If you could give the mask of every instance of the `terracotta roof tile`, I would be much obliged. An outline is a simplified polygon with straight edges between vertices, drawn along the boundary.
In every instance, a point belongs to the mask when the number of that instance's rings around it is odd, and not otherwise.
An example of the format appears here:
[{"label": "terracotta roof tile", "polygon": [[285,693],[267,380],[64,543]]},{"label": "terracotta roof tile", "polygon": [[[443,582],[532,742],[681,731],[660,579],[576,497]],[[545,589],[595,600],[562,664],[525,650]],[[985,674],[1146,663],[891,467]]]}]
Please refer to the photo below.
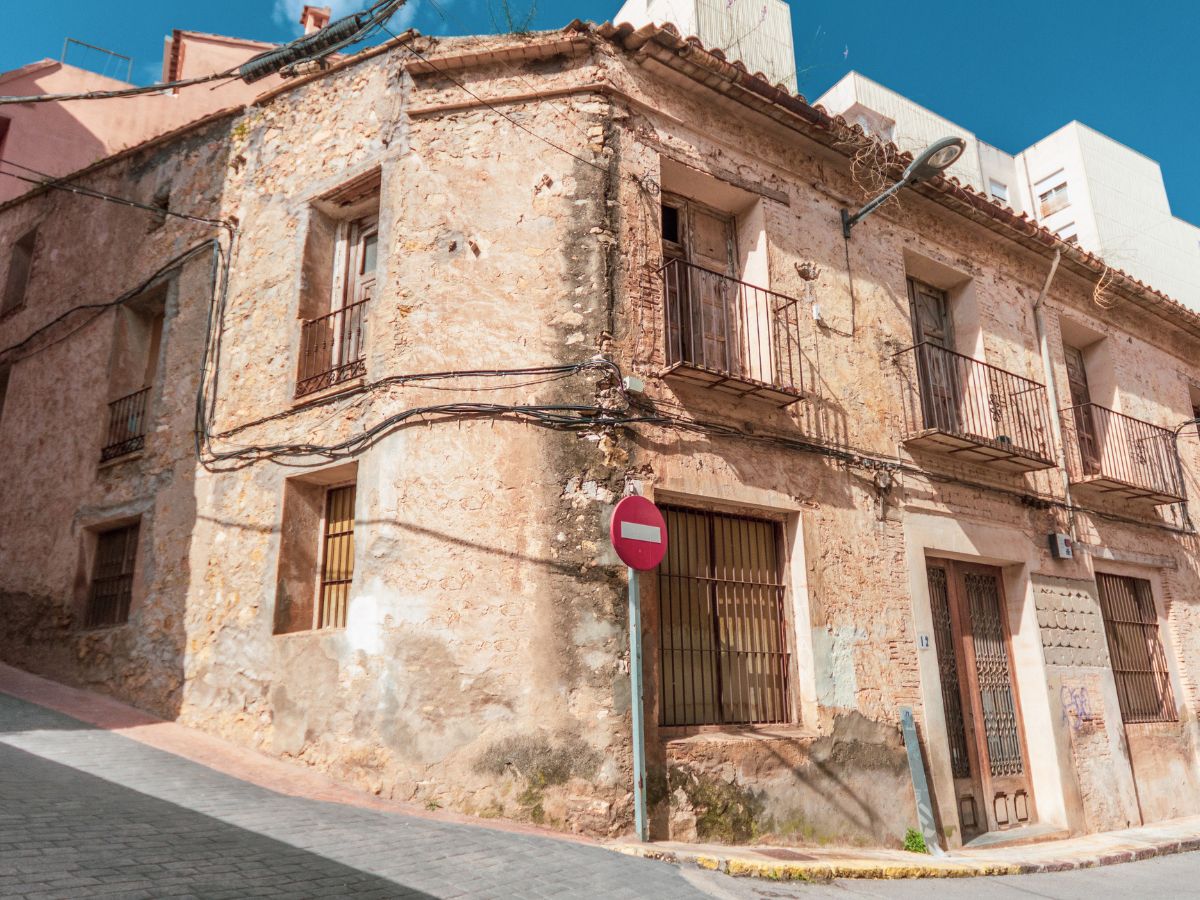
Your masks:
[{"label": "terracotta roof tile", "polygon": [[[841,115],[830,115],[822,105],[809,105],[801,94],[788,92],[782,85],[771,85],[761,73],[750,74],[740,61],[728,62],[723,52],[706,48],[694,36],[682,41],[675,27],[648,25],[636,30],[629,23],[593,25],[576,20],[563,29],[592,32],[627,51],[638,51],[653,42],[674,53],[674,59],[689,63],[732,81],[754,98],[776,106],[802,120],[808,134],[846,157],[852,154],[840,142],[868,139],[859,125],[850,126]],[[929,179],[916,188],[955,209],[953,201],[983,215],[994,224],[1047,249],[1055,248],[1061,251],[1063,259],[1099,278],[1110,274],[1121,288],[1196,336],[1200,336],[1200,314],[1121,269],[1110,266],[1098,257],[1075,244],[1066,243],[1054,233],[1030,220],[1025,213],[1018,213],[951,176]],[[897,154],[897,175],[914,158],[910,151]]]}]

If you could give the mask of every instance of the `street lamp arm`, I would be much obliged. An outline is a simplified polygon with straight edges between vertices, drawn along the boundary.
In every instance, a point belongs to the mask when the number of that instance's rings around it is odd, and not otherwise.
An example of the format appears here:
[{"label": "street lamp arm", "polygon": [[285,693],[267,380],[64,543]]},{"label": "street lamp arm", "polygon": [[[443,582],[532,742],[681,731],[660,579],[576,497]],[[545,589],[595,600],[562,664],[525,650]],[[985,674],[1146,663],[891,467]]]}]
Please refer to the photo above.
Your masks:
[{"label": "street lamp arm", "polygon": [[857,212],[852,215],[844,207],[841,212],[844,239],[849,239],[851,230],[853,226],[883,204],[900,190],[907,183],[904,181],[898,181],[866,204]]}]

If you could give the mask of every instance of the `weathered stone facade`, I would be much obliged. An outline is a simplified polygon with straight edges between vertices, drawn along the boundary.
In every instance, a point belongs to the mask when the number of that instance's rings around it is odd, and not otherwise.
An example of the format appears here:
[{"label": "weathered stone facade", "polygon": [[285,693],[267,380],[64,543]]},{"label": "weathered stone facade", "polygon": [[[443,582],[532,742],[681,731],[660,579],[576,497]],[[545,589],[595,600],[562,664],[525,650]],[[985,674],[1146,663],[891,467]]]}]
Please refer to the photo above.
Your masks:
[{"label": "weathered stone facade", "polygon": [[[666,31],[576,27],[536,36],[430,41],[369,52],[190,129],[99,164],[76,179],[94,189],[147,201],[168,178],[174,211],[231,224],[236,237],[215,226],[47,190],[0,209],[0,247],[38,226],[38,246],[25,304],[0,321],[0,365],[10,369],[0,437],[5,498],[0,540],[3,659],[95,688],[271,753],[303,761],[388,796],[607,836],[629,831],[633,817],[625,577],[605,534],[612,503],[631,490],[676,507],[752,516],[778,535],[785,714],[768,726],[668,725],[664,686],[669,604],[654,573],[642,575],[651,832],[680,839],[894,844],[917,819],[898,716],[915,710],[944,840],[962,841],[928,560],[994,566],[1033,820],[1079,832],[1180,815],[1200,801],[1196,754],[1197,540],[1184,505],[1067,497],[1058,438],[1040,470],[1008,473],[909,444],[916,373],[907,278],[947,291],[962,357],[1044,384],[1034,311],[1057,247],[1052,237],[947,181],[922,185],[842,237],[838,211],[863,201],[851,162],[863,136]],[[784,407],[667,377],[662,198],[678,196],[730,213],[740,279],[773,290],[790,311],[788,347],[806,396]],[[1109,276],[1099,292],[1094,261],[1061,243],[1062,263],[1041,306],[1057,396],[1047,406],[1071,407],[1062,338],[1104,337],[1095,393],[1121,412],[1168,428],[1191,417],[1189,389],[1200,390],[1200,321],[1144,287]],[[315,253],[339,208],[378,209],[378,260],[361,330],[362,368],[325,390],[294,396],[307,298],[329,289]],[[1153,590],[1174,704],[1166,721],[1124,724],[1097,599],[1096,572],[1145,579]],[[329,486],[354,482],[353,572],[345,627],[280,629],[280,610],[304,593],[301,512]],[[106,406],[140,345],[123,336],[121,316],[140,302],[62,313],[120,297],[164,267],[162,339],[152,381],[145,450],[97,466]],[[98,531],[126,521],[142,523],[127,624],[83,628]],[[1187,494],[1195,493],[1200,445],[1179,440]],[[1052,558],[1047,535],[1074,533],[1075,559]],[[644,394],[621,389],[616,372],[644,380]]]}]

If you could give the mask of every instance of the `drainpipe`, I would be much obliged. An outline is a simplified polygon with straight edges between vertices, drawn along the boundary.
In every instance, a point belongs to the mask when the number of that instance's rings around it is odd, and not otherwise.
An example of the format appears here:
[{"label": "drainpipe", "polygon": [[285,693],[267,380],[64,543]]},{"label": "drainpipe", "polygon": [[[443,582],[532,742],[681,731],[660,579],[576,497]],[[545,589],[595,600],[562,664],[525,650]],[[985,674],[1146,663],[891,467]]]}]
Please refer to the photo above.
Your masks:
[{"label": "drainpipe", "polygon": [[1050,354],[1043,313],[1043,305],[1061,260],[1061,250],[1056,248],[1054,257],[1042,289],[1033,306],[1033,316],[1045,378],[1050,408],[1050,421],[1055,450],[1055,460],[1061,473],[1064,493],[1069,515],[1068,524],[1072,541],[1077,540],[1075,516],[1070,489],[1069,475],[1066,465],[1065,451],[1055,377]]}]

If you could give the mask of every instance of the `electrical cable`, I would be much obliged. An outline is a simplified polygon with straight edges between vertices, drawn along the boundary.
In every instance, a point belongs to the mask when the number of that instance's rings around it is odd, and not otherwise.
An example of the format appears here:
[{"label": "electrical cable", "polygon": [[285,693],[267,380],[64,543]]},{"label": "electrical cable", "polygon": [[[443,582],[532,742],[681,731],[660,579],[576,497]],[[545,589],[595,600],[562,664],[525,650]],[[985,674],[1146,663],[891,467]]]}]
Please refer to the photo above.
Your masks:
[{"label": "electrical cable", "polygon": [[[379,0],[367,9],[330,23],[320,30],[258,54],[237,66],[207,75],[161,83],[113,90],[19,96],[0,96],[0,105],[29,104],[83,100],[122,98],[169,91],[224,79],[240,78],[248,84],[288,67],[323,58],[343,48],[368,37],[404,4],[407,0]],[[314,51],[303,56],[308,49]],[[326,44],[332,38],[335,42]]]},{"label": "electrical cable", "polygon": [[237,76],[237,68],[208,75],[162,83],[116,90],[52,94],[43,94],[27,96],[0,96],[0,105],[63,102],[79,100],[114,99],[168,91]]},{"label": "electrical cable", "polygon": [[[120,305],[144,292],[168,271],[185,263],[192,257],[216,242],[217,238],[210,238],[202,243],[194,246],[173,257],[150,276],[136,286],[124,292],[115,299],[99,303],[83,304],[71,308],[44,325],[36,329],[20,341],[0,350],[0,362],[6,365],[28,358],[60,342],[89,324],[105,310]],[[7,358],[9,354],[19,352],[40,335],[48,331],[75,314],[86,310],[96,310],[97,314],[49,343],[14,359]]]},{"label": "electrical cable", "polygon": [[40,176],[46,181],[27,177],[12,172],[0,171],[0,175],[7,175],[16,179],[50,189],[54,189],[92,198],[103,200],[165,216],[173,217],[226,228],[231,233],[235,230],[233,224],[225,220],[211,218],[176,212],[166,208],[146,204],[79,185],[64,178],[58,178],[19,163],[0,158],[0,163],[16,167]]}]

